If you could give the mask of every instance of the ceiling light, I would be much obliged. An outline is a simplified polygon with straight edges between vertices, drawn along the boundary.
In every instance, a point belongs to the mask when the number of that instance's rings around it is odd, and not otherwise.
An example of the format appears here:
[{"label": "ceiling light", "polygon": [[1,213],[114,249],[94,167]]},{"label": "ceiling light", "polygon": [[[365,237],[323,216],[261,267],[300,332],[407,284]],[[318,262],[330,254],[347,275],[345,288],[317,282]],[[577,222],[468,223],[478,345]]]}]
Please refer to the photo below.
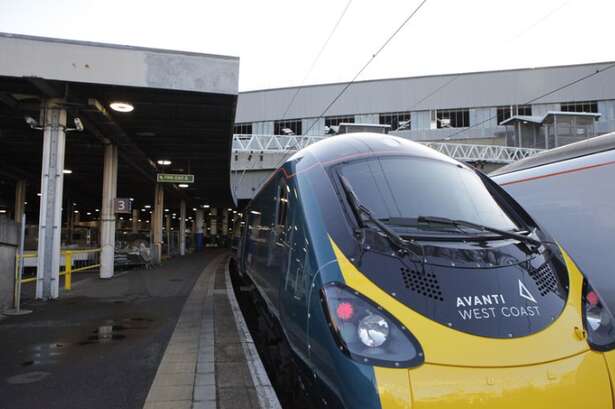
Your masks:
[{"label": "ceiling light", "polygon": [[197,211],[197,208],[194,208],[191,210],[196,211]]},{"label": "ceiling light", "polygon": [[169,212],[169,209],[164,209],[164,212]]},{"label": "ceiling light", "polygon": [[146,209],[150,209],[151,207],[151,205],[145,205],[144,208]]},{"label": "ceiling light", "polygon": [[64,169],[63,172],[63,174],[72,174],[72,170],[68,169]]},{"label": "ceiling light", "polygon": [[134,110],[134,106],[127,102],[123,102],[118,101],[110,103],[111,110],[112,109],[118,112],[130,112]]},{"label": "ceiling light", "polygon": [[160,159],[162,160],[158,160],[157,162],[159,165],[166,166],[170,165],[173,163],[170,160],[166,159]]},{"label": "ceiling light", "polygon": [[37,192],[37,196],[40,197],[43,195],[39,192],[38,194]]},{"label": "ceiling light", "polygon": [[100,209],[95,209],[95,212],[100,212]]},{"label": "ceiling light", "polygon": [[4,209],[0,209],[0,214],[6,214],[7,212],[8,211]]},{"label": "ceiling light", "polygon": [[91,212],[87,212],[86,215],[90,216],[92,213]]},{"label": "ceiling light", "polygon": [[183,184],[184,183],[177,185],[181,188],[187,188],[190,186],[187,184]]},{"label": "ceiling light", "polygon": [[79,213],[79,210],[74,210],[74,213],[77,214]]}]

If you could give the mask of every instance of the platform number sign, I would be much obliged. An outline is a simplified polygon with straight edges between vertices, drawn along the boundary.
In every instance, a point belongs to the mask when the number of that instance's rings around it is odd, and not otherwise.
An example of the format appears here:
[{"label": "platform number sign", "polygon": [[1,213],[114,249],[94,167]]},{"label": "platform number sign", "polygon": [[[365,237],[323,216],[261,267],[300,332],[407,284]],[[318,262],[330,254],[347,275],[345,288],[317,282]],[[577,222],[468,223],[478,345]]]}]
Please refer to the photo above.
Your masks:
[{"label": "platform number sign", "polygon": [[129,198],[116,198],[114,202],[114,207],[115,213],[120,213],[124,214],[125,213],[130,214],[132,210],[132,203]]}]

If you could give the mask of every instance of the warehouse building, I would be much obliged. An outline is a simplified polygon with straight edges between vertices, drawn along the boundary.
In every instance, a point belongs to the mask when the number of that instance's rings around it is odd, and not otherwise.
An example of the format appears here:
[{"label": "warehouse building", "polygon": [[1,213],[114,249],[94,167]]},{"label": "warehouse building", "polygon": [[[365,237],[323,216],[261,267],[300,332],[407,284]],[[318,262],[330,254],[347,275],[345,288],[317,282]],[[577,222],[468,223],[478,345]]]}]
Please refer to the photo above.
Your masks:
[{"label": "warehouse building", "polygon": [[493,144],[534,148],[551,148],[604,133],[615,131],[615,64],[610,62],[562,66],[374,80],[356,82],[321,116],[324,110],[347,84],[341,83],[240,92],[234,134],[285,135],[322,135],[333,132],[340,123],[390,124],[392,133],[417,141],[453,141],[480,144]]}]

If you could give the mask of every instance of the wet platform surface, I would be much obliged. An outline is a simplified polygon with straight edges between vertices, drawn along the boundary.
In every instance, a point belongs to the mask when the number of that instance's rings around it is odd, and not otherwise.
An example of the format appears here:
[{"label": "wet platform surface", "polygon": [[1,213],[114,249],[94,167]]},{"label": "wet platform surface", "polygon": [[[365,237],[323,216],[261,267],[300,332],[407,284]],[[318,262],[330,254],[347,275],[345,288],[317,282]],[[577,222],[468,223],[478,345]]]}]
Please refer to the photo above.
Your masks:
[{"label": "wet platform surface", "polygon": [[[70,293],[63,294],[60,299],[47,303],[26,303],[24,307],[35,311],[28,316],[0,318],[0,409],[19,408],[129,408],[155,407],[223,407],[244,408],[258,407],[259,401],[241,345],[226,291],[224,273],[226,252],[209,249],[207,253],[173,259],[154,269],[129,271],[111,280],[99,280],[93,275],[80,281]],[[190,393],[183,392],[182,403],[155,394],[159,373],[175,373],[186,382],[193,378]],[[210,333],[191,327],[198,319],[201,325],[206,311],[209,315]],[[182,327],[196,337],[197,346],[188,348]],[[190,348],[197,353],[189,355]],[[214,320],[219,315],[224,318]]]},{"label": "wet platform surface", "polygon": [[235,299],[227,269],[227,255],[220,255],[208,265],[197,281],[182,310],[177,325],[168,345],[145,403],[144,409],[182,408],[189,409],[210,409],[214,408],[233,409],[279,408],[279,404],[259,357]]}]

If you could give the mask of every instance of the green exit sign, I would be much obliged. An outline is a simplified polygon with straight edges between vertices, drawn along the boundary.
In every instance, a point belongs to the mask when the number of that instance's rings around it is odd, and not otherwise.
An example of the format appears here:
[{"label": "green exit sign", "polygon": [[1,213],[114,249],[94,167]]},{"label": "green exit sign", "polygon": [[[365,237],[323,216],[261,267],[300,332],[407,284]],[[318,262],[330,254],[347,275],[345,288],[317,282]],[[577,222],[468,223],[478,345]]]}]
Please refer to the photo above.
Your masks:
[{"label": "green exit sign", "polygon": [[170,174],[158,173],[157,176],[157,182],[162,183],[194,183],[194,175],[188,174]]}]

